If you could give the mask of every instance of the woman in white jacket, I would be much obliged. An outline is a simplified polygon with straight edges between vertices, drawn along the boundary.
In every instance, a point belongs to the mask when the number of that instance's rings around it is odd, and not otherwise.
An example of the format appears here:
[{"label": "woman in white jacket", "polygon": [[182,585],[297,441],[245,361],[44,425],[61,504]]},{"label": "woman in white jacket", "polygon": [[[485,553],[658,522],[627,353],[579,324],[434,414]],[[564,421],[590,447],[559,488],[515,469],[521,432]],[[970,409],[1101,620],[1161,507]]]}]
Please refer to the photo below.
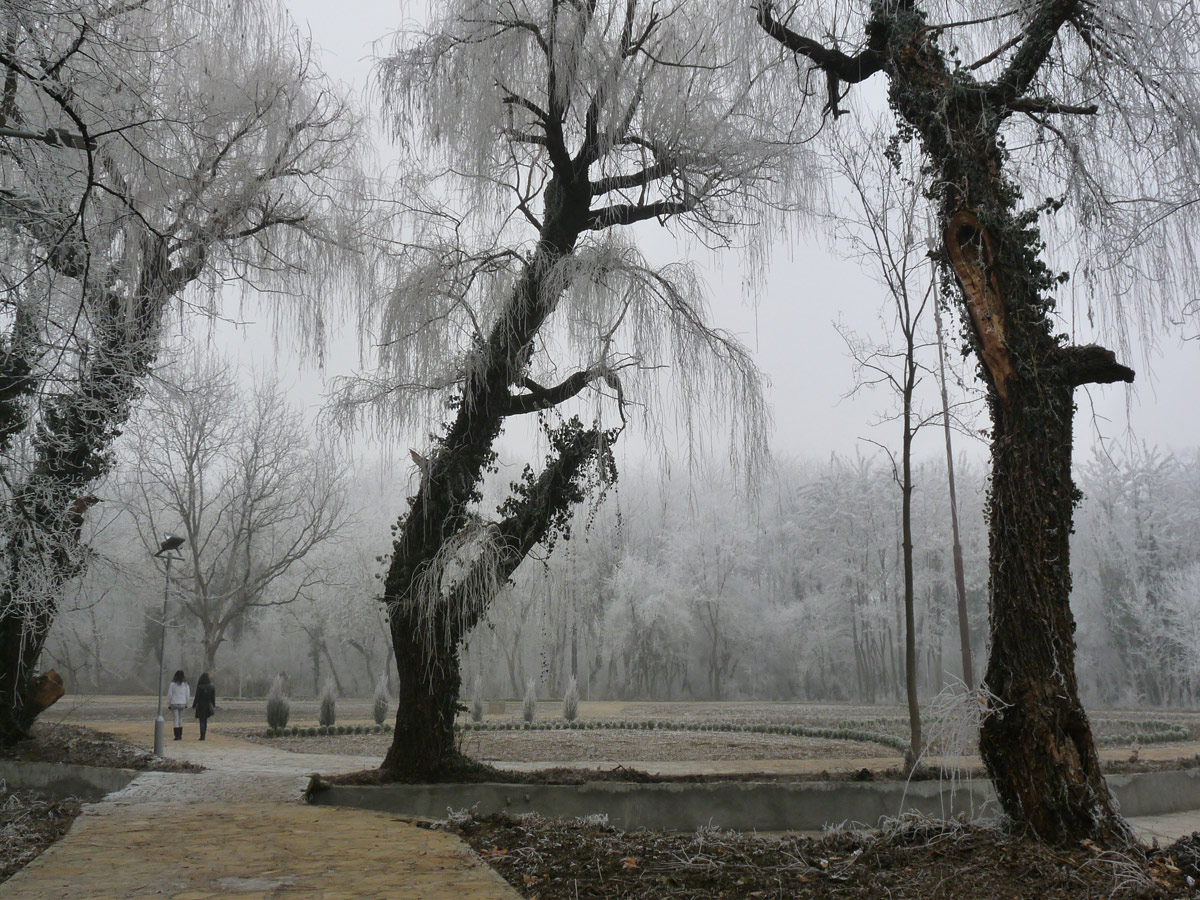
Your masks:
[{"label": "woman in white jacket", "polygon": [[182,722],[182,712],[190,706],[190,688],[186,682],[183,670],[177,670],[172,681],[167,690],[167,703],[174,716],[174,740],[181,740],[183,731]]}]

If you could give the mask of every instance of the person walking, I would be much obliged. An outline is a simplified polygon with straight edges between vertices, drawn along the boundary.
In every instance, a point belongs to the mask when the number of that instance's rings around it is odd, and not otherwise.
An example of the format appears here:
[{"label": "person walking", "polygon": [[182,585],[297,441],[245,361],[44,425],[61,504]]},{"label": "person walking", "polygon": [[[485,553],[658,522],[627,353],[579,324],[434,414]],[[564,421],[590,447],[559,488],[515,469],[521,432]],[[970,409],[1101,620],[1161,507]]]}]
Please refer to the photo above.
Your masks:
[{"label": "person walking", "polygon": [[185,679],[184,670],[177,670],[171,683],[168,687],[167,698],[168,708],[173,712],[174,740],[181,741],[183,732],[182,721],[183,711],[189,707],[190,689]]},{"label": "person walking", "polygon": [[202,673],[198,680],[195,698],[192,704],[195,711],[195,716],[199,723],[200,735],[199,740],[204,741],[206,737],[208,719],[214,714],[216,707],[215,687],[211,682],[209,673]]}]

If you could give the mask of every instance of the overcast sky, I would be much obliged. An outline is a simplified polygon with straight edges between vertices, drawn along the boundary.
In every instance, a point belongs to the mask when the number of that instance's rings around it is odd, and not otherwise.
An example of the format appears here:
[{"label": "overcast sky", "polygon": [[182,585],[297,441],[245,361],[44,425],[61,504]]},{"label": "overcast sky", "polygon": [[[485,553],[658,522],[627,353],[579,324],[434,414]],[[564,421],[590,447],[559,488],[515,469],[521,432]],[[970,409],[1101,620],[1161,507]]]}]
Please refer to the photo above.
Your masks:
[{"label": "overcast sky", "polygon": [[[858,332],[879,334],[880,289],[863,273],[859,263],[839,259],[814,241],[775,247],[774,261],[755,303],[743,292],[743,276],[732,257],[715,268],[711,255],[702,262],[709,272],[714,323],[740,335],[772,382],[769,397],[774,414],[773,452],[778,456],[822,457],[832,453],[874,452],[860,440],[866,438],[895,445],[894,425],[870,427],[889,403],[882,393],[842,399],[854,382],[851,362],[833,323],[839,316]],[[1124,360],[1139,371],[1136,387],[1094,387],[1077,395],[1080,411],[1076,421],[1077,460],[1089,453],[1097,435],[1118,442],[1130,440],[1181,450],[1200,446],[1200,417],[1194,395],[1200,384],[1200,340],[1186,342],[1169,335],[1154,354],[1149,372],[1141,360]],[[377,40],[383,50],[391,45],[387,36],[412,15],[415,4],[292,0],[287,4],[301,29],[310,32],[326,72],[362,97]],[[336,343],[327,361],[326,375],[346,374],[357,366],[354,339],[348,336]],[[247,329],[241,343],[245,356],[268,340],[263,325]],[[925,458],[941,451],[940,435],[931,431],[923,437],[917,453]],[[320,379],[310,374],[294,379],[298,389],[311,397],[320,391]],[[659,250],[674,250],[668,236]],[[385,145],[379,155],[386,160],[389,151]],[[981,442],[972,452],[983,455]]]}]

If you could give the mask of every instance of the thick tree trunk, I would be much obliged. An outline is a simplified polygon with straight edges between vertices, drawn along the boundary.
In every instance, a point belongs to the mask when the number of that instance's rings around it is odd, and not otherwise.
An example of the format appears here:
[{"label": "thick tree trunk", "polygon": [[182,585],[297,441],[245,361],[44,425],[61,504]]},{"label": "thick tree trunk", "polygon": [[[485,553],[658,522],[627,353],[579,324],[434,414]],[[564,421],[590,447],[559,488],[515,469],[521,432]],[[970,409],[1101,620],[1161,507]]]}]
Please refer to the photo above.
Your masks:
[{"label": "thick tree trunk", "polygon": [[1013,392],[1008,409],[996,408],[992,456],[992,478],[990,500],[991,648],[984,682],[996,698],[983,725],[979,749],[1005,812],[1045,840],[1057,842],[1086,838],[1124,841],[1128,836],[1105,783],[1085,711],[1079,701],[1075,671],[1075,624],[1070,607],[1069,542],[1073,509],[1077,496],[1071,477],[1073,398],[1069,383],[1048,391],[1044,382],[1039,392]]},{"label": "thick tree trunk", "polygon": [[457,701],[461,687],[457,645],[447,648],[444,644],[445,635],[429,634],[429,624],[411,616],[395,615],[392,630],[399,676],[398,708],[394,738],[383,763],[382,770],[395,778],[428,781],[443,780],[463,763],[454,744],[454,725]]},{"label": "thick tree trunk", "polygon": [[49,630],[50,617],[37,617],[39,621],[30,621],[19,615],[7,614],[0,621],[0,746],[9,746],[27,737],[29,730],[37,716],[45,707],[36,701],[37,685],[36,666]]}]

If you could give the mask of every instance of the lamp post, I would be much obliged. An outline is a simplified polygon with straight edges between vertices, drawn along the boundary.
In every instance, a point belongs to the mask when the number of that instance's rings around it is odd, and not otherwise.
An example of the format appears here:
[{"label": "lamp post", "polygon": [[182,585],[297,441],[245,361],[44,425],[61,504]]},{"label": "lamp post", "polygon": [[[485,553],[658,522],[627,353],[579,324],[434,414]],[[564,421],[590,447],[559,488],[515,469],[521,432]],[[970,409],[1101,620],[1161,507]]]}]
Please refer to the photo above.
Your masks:
[{"label": "lamp post", "polygon": [[164,750],[164,734],[165,726],[162,714],[162,702],[165,648],[165,636],[167,628],[167,619],[171,562],[175,559],[180,559],[184,557],[175,553],[185,542],[185,538],[167,534],[161,543],[160,548],[153,556],[165,558],[165,574],[163,604],[161,620],[162,629],[160,637],[160,666],[158,684],[157,716],[154,725],[154,755],[162,757]]}]

